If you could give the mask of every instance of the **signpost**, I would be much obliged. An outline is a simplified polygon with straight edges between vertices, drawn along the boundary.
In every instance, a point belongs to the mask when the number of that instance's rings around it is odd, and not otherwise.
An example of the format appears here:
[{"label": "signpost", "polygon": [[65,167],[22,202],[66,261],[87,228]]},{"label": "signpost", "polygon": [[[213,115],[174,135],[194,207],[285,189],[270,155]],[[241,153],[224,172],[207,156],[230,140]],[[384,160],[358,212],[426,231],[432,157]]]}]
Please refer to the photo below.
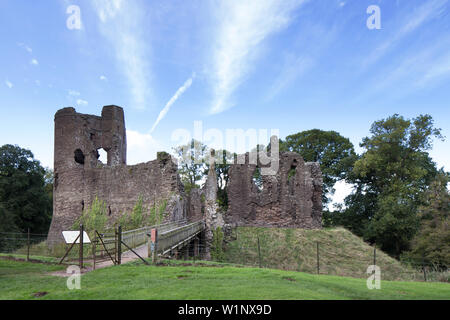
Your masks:
[{"label": "signpost", "polygon": [[63,231],[62,233],[66,244],[71,244],[70,248],[68,249],[62,259],[61,258],[60,264],[62,263],[72,249],[75,244],[79,244],[79,261],[80,269],[84,268],[83,267],[83,245],[86,243],[91,243],[91,242],[88,235],[84,230],[83,225],[80,225],[80,231]]}]

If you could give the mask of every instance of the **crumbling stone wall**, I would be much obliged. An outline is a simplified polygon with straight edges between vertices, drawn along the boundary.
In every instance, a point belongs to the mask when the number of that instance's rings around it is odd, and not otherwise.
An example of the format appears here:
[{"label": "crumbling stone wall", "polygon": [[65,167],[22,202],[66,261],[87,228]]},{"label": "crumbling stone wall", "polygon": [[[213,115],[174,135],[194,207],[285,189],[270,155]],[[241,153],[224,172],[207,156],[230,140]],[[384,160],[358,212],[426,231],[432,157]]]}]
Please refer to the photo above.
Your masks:
[{"label": "crumbling stone wall", "polygon": [[[262,188],[254,183],[253,178],[257,165],[249,164],[249,154],[245,154],[246,164],[234,164],[230,166],[228,188],[228,209],[226,213],[221,212],[216,203],[217,184],[213,163],[204,188],[191,190],[190,195],[186,195],[178,174],[176,162],[170,155],[164,152],[159,153],[156,160],[132,166],[126,166],[126,133],[123,109],[117,106],[104,106],[101,116],[89,115],[77,113],[74,108],[64,108],[55,113],[54,178],[54,190],[53,217],[49,233],[49,240],[62,240],[61,231],[70,229],[75,221],[92,202],[96,196],[106,202],[110,222],[115,220],[125,212],[131,212],[138,199],[142,196],[144,206],[149,208],[167,200],[166,220],[174,221],[186,218],[191,221],[205,219],[207,227],[204,237],[209,244],[212,240],[212,230],[219,226],[227,229],[231,226],[264,226],[314,228],[321,228],[321,210],[322,178],[318,163],[305,163],[300,155],[293,153],[280,153],[278,172],[272,176],[262,176]],[[100,163],[98,151],[102,147],[107,153],[107,164]]]},{"label": "crumbling stone wall", "polygon": [[[65,108],[58,111],[55,116],[54,183],[54,203],[53,217],[49,233],[49,240],[62,240],[61,231],[70,229],[76,219],[81,215],[84,208],[90,206],[96,196],[106,203],[110,220],[114,221],[125,212],[131,212],[141,195],[144,205],[148,208],[159,204],[163,201],[167,201],[166,214],[168,220],[177,220],[186,218],[186,209],[183,186],[179,178],[176,164],[168,153],[159,153],[156,160],[131,166],[126,166],[126,134],[123,109],[117,106],[107,106],[103,108],[101,117],[77,113],[74,108]],[[98,152],[101,147],[109,154],[107,164],[100,163]]]},{"label": "crumbling stone wall", "polygon": [[232,164],[229,171],[228,194],[228,210],[224,217],[225,222],[233,226],[290,227],[307,228],[305,229],[321,228],[322,214],[321,196],[322,192],[322,180],[320,168],[318,163],[305,163],[302,157],[294,152],[280,153],[279,169],[276,175],[262,175],[262,188],[258,187],[253,179],[257,165],[249,163],[249,153],[245,155],[245,164]]}]

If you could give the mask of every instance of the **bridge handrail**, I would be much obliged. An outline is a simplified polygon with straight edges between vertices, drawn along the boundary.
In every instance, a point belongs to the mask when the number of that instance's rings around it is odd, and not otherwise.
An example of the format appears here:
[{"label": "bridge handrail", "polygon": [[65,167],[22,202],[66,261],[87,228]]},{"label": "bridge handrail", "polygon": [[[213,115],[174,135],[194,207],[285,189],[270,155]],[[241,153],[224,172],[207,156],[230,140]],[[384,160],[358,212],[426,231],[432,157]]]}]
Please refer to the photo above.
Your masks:
[{"label": "bridge handrail", "polygon": [[191,238],[200,232],[204,228],[205,224],[204,220],[200,220],[189,224],[172,229],[162,233],[158,234],[157,252],[165,254],[164,253],[170,250]]},{"label": "bridge handrail", "polygon": [[182,220],[177,221],[162,223],[164,224],[159,224],[148,226],[146,226],[139,228],[131,230],[123,231],[122,234],[123,236],[128,234],[130,233],[147,230],[149,229],[161,227],[174,224],[184,223],[186,222],[186,218]]},{"label": "bridge handrail", "polygon": [[182,220],[174,221],[152,226],[147,226],[128,231],[122,232],[122,239],[128,246],[132,248],[136,248],[146,243],[147,243],[148,239],[147,234],[152,230],[150,229],[156,228],[158,231],[163,232],[168,229],[173,229],[173,228],[186,223],[185,219]]},{"label": "bridge handrail", "polygon": [[174,229],[171,229],[164,232],[159,233],[159,237],[168,235],[168,234],[180,231],[180,230],[188,228],[198,224],[204,223],[204,220],[198,220],[200,221],[193,222],[186,225],[181,226]]}]

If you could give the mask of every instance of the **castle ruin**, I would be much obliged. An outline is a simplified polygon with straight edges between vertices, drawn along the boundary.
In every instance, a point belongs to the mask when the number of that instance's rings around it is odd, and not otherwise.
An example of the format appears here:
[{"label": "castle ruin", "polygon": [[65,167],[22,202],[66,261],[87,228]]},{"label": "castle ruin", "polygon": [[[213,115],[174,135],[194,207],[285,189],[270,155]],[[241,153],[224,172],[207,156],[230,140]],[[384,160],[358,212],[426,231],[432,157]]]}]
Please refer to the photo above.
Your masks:
[{"label": "castle ruin", "polygon": [[[150,208],[162,200],[167,202],[164,216],[166,221],[205,219],[207,227],[206,232],[206,240],[211,239],[211,230],[217,226],[255,226],[276,227],[321,228],[322,213],[322,178],[318,163],[305,163],[300,155],[293,153],[280,153],[278,173],[271,176],[262,176],[262,188],[256,186],[252,178],[258,166],[254,164],[249,164],[247,152],[245,164],[231,164],[229,169],[228,196],[228,210],[222,213],[216,202],[217,185],[215,172],[212,166],[204,187],[200,189],[195,189],[187,194],[178,174],[176,160],[166,152],[159,152],[156,160],[134,165],[126,165],[126,133],[123,108],[116,106],[104,106],[100,116],[77,113],[75,109],[70,107],[58,110],[55,115],[53,216],[48,236],[49,240],[62,240],[61,231],[70,229],[83,210],[92,204],[96,196],[107,204],[108,218],[113,223],[124,213],[131,212],[141,196],[144,207]],[[99,159],[100,148],[107,152],[107,164],[102,163]]]}]

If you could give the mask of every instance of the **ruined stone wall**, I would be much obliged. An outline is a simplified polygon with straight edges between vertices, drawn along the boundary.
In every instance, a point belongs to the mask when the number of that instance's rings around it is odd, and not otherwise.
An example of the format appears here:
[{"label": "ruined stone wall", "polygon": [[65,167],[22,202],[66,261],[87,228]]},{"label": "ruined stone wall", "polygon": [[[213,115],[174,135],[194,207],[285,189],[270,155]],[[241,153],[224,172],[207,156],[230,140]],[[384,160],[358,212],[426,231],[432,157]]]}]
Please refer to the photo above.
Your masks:
[{"label": "ruined stone wall", "polygon": [[[166,219],[173,221],[187,218],[192,221],[203,219],[207,222],[206,238],[210,243],[212,238],[212,230],[218,226],[263,226],[313,228],[321,228],[322,195],[322,178],[318,163],[305,163],[300,155],[293,153],[280,153],[279,169],[275,175],[262,176],[262,188],[258,188],[253,179],[257,166],[248,162],[249,154],[245,154],[246,164],[234,164],[230,166],[228,188],[228,211],[222,215],[216,203],[217,184],[214,169],[210,170],[205,188],[192,190],[190,195],[186,196],[177,171],[177,165],[168,153],[159,153],[156,160],[131,166],[126,166],[126,133],[123,109],[117,106],[104,106],[101,116],[89,115],[77,113],[74,108],[64,108],[55,113],[54,190],[53,217],[49,233],[49,240],[62,240],[61,231],[70,229],[75,221],[92,202],[96,196],[105,202],[111,223],[124,213],[131,212],[141,195],[145,207],[149,208],[167,201]],[[98,151],[102,147],[107,153],[107,164],[100,163]]]},{"label": "ruined stone wall", "polygon": [[248,163],[249,153],[246,154],[246,164],[235,164],[230,166],[228,189],[228,209],[224,217],[226,223],[234,226],[289,227],[308,228],[306,229],[321,228],[322,216],[322,205],[321,201],[322,187],[322,180],[320,168],[318,163],[305,163],[302,157],[295,153],[280,153],[279,169],[276,175],[270,175],[262,176],[262,189],[256,185],[253,178],[257,165]]},{"label": "ruined stone wall", "polygon": [[[131,166],[126,166],[126,135],[123,111],[119,106],[107,106],[103,108],[101,117],[76,113],[74,108],[66,108],[58,111],[55,116],[54,210],[49,235],[49,240],[62,240],[61,231],[70,229],[74,222],[92,202],[96,196],[106,203],[110,221],[114,221],[125,212],[131,212],[141,195],[144,206],[148,208],[160,205],[162,201],[167,201],[167,219],[176,220],[186,218],[186,206],[183,199],[183,187],[178,176],[177,167],[171,156],[165,153],[159,153],[156,160]],[[98,159],[98,151],[101,147],[108,153],[108,164],[103,164]]]}]

